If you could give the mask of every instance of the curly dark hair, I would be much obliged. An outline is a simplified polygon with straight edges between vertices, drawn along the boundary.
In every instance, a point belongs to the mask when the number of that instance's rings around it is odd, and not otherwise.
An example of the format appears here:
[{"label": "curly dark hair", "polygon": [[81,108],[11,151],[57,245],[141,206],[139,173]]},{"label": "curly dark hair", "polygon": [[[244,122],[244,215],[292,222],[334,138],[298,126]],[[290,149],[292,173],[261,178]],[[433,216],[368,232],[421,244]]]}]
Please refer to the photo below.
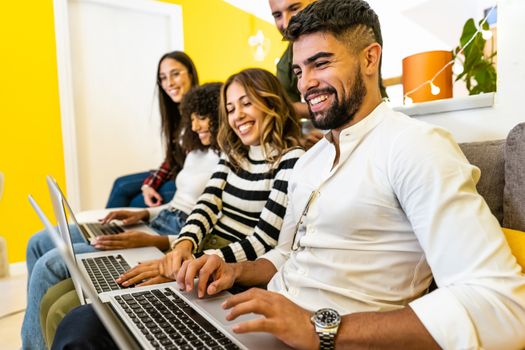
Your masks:
[{"label": "curly dark hair", "polygon": [[[346,44],[349,49],[354,53],[358,52],[376,41],[382,48],[383,42],[379,19],[377,15],[367,2],[363,0],[317,0],[306,7],[300,12],[291,18],[287,29],[285,32],[285,38],[292,42],[297,40],[303,35],[321,32],[331,34],[340,41]],[[378,84],[383,97],[387,97],[386,90],[382,83],[381,70],[381,56],[379,66],[379,80]]]},{"label": "curly dark hair", "polygon": [[[182,126],[184,130],[182,141],[183,147],[186,153],[196,149],[204,150],[210,147],[218,152],[219,148],[217,141],[217,136],[219,120],[219,104],[221,88],[223,84],[219,82],[214,82],[201,85],[190,90],[183,98],[181,102]],[[202,144],[197,134],[191,131],[191,117],[194,113],[200,116],[209,117],[211,137],[211,143],[208,147]]]},{"label": "curly dark hair", "polygon": [[160,76],[160,66],[163,61],[168,58],[175,60],[185,66],[191,79],[191,86],[199,86],[199,80],[197,71],[191,58],[185,53],[181,51],[173,51],[165,54],[159,59],[157,70],[157,85],[159,101],[159,108],[161,116],[161,124],[162,136],[165,146],[165,159],[169,164],[171,168],[170,174],[175,175],[181,170],[185,159],[185,152],[179,145],[179,139],[181,132],[181,115],[179,109],[180,104],[173,101],[163,89],[161,85]]}]

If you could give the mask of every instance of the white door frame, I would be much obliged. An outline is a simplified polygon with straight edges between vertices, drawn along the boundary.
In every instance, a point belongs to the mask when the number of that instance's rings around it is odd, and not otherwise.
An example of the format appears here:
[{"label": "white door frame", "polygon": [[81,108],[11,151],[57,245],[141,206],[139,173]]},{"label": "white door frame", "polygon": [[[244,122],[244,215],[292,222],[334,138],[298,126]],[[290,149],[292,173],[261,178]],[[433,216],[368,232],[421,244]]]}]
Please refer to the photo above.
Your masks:
[{"label": "white door frame", "polygon": [[114,7],[140,11],[145,13],[160,14],[168,17],[169,19],[171,33],[170,38],[172,50],[183,50],[184,46],[183,37],[183,26],[182,9],[181,5],[163,3],[149,0],[54,0],[55,35],[57,59],[59,91],[59,97],[64,154],[66,183],[68,198],[73,208],[80,209],[79,167],[77,159],[77,146],[75,122],[75,111],[73,86],[69,22],[69,3],[74,2],[92,3],[110,7]]}]

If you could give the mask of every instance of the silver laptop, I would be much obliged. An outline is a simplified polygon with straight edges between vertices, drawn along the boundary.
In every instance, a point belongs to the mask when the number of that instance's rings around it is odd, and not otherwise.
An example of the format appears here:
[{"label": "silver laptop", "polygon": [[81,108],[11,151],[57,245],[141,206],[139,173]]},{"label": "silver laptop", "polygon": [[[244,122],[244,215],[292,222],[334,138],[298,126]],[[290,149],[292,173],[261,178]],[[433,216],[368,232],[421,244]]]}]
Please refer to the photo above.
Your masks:
[{"label": "silver laptop", "polygon": [[52,192],[51,187],[55,188],[62,198],[63,201],[69,212],[71,220],[77,225],[83,238],[88,242],[90,242],[98,236],[103,235],[111,235],[121,233],[127,231],[139,231],[151,234],[158,235],[158,233],[146,224],[141,223],[130,225],[123,225],[115,221],[113,221],[107,224],[102,224],[98,222],[79,223],[76,218],[72,209],[63,192],[54,178],[47,175],[46,180],[51,193]]},{"label": "silver laptop", "polygon": [[268,333],[235,334],[231,330],[232,324],[257,318],[257,315],[245,315],[232,322],[225,321],[226,312],[221,306],[222,302],[232,294],[224,292],[217,296],[198,300],[195,292],[179,292],[176,282],[159,285],[135,288],[131,290],[121,290],[97,295],[68,253],[64,242],[30,195],[29,200],[48,231],[67,265],[72,276],[78,280],[90,299],[97,314],[117,345],[121,349],[170,349],[174,348],[211,349],[290,349],[286,345]]},{"label": "silver laptop", "polygon": [[[115,282],[115,278],[119,276],[140,262],[161,258],[165,255],[156,247],[147,247],[119,250],[101,251],[90,253],[79,253],[75,252],[75,246],[71,237],[70,225],[68,219],[72,214],[61,192],[52,179],[48,178],[48,185],[56,218],[58,223],[61,238],[66,244],[66,248],[69,253],[78,264],[78,268],[87,278],[97,293],[101,293],[125,288]],[[73,279],[76,291],[82,303],[86,301],[77,280]],[[77,225],[76,221],[73,220],[72,225]]]}]

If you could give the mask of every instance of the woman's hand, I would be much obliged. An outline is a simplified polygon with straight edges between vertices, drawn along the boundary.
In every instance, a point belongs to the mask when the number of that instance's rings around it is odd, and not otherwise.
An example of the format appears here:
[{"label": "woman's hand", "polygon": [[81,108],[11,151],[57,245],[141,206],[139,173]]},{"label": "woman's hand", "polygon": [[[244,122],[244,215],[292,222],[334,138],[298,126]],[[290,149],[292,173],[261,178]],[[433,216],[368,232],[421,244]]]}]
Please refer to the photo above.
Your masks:
[{"label": "woman's hand", "polygon": [[162,259],[154,260],[141,263],[137,265],[117,278],[116,282],[126,287],[132,285],[136,284],[140,286],[150,285],[168,282],[171,282],[172,280],[165,277],[160,274],[159,270],[159,266]]},{"label": "woman's hand", "polygon": [[133,248],[151,246],[155,246],[162,250],[167,250],[169,247],[169,238],[166,236],[154,235],[137,231],[128,231],[113,235],[104,235],[96,237],[91,244],[96,248],[100,250],[111,250]]},{"label": "woman's hand", "polygon": [[161,205],[163,201],[162,196],[154,189],[149,186],[142,186],[142,191],[144,198],[145,203],[150,207],[155,207]]},{"label": "woman's hand", "polygon": [[171,279],[176,279],[178,273],[181,266],[185,261],[193,259],[192,250],[193,252],[193,243],[189,240],[184,240],[176,244],[174,249],[163,258],[160,267],[160,272],[162,275]]},{"label": "woman's hand", "polygon": [[129,225],[136,224],[142,221],[147,221],[149,218],[149,212],[146,210],[133,211],[127,210],[116,210],[112,211],[102,219],[100,220],[101,224],[106,224],[113,220],[121,220],[124,225]]}]

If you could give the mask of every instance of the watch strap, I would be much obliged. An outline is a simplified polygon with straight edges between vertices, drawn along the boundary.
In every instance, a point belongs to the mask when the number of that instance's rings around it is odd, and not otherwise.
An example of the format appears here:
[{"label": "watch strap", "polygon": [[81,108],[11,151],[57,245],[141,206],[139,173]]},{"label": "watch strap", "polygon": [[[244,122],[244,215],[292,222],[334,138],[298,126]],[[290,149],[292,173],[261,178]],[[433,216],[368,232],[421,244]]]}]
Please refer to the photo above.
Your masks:
[{"label": "watch strap", "polygon": [[318,332],[320,341],[320,350],[331,350],[335,349],[335,333],[322,332]]}]

